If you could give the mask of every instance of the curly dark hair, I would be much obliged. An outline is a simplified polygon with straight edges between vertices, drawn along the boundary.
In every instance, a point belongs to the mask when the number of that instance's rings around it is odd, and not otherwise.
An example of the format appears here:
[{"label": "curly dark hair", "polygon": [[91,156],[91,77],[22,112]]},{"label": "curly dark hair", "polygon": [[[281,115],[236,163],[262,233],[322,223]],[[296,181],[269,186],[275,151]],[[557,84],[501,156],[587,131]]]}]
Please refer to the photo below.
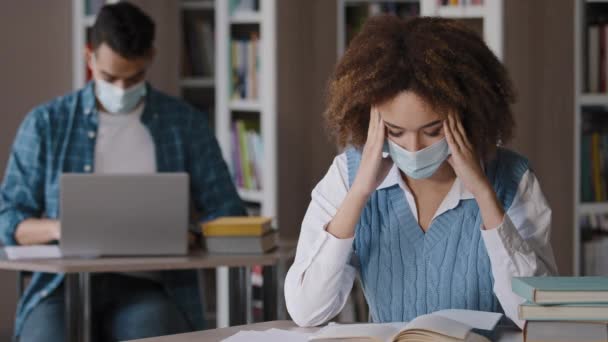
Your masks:
[{"label": "curly dark hair", "polygon": [[478,34],[459,21],[439,18],[421,17],[405,20],[389,15],[371,17],[365,24],[360,33],[354,37],[344,55],[337,65],[328,85],[327,108],[324,114],[329,132],[333,135],[340,149],[350,145],[360,148],[365,144],[371,106],[389,100],[403,91],[411,91],[418,95],[443,117],[452,111],[459,115],[468,136],[482,158],[488,160],[498,144],[505,143],[511,139],[515,124],[511,108],[515,95],[507,70],[490,50]]}]

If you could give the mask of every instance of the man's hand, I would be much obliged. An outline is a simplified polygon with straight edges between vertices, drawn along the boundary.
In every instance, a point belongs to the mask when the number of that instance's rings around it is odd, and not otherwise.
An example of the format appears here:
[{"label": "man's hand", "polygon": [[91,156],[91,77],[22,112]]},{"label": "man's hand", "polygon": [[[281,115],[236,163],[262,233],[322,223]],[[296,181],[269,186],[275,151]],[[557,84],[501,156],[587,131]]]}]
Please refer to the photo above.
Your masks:
[{"label": "man's hand", "polygon": [[18,226],[15,233],[15,239],[19,245],[27,245],[46,244],[50,242],[60,240],[61,236],[61,229],[59,220],[43,219],[28,219],[21,222]]}]

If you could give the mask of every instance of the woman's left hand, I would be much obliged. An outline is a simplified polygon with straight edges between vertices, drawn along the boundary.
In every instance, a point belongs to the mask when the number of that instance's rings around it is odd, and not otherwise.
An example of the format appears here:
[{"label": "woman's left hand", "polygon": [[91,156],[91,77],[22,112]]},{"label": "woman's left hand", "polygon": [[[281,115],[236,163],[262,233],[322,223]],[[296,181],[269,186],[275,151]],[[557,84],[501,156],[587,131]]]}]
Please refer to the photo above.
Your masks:
[{"label": "woman's left hand", "polygon": [[451,156],[447,160],[454,170],[458,178],[462,181],[464,185],[476,198],[480,195],[492,189],[490,184],[481,167],[480,160],[475,149],[470,142],[466,134],[463,126],[459,118],[454,114],[449,114],[447,120],[444,120],[443,125],[446,138],[451,152]]},{"label": "woman's left hand", "polygon": [[497,198],[493,188],[484,173],[481,167],[480,160],[475,149],[470,142],[461,123],[459,118],[455,115],[450,114],[444,122],[444,131],[451,153],[448,161],[454,170],[458,178],[462,181],[464,185],[474,196],[480,209],[483,225],[482,229],[493,229],[499,227],[503,221],[505,213],[503,208]]}]

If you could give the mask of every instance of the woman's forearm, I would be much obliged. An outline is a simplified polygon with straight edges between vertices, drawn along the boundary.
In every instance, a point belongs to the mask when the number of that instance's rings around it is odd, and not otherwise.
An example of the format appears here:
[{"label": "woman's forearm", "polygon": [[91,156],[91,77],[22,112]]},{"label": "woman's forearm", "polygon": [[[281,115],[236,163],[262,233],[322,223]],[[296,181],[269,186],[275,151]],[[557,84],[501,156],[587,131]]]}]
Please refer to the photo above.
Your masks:
[{"label": "woman's forearm", "polygon": [[359,190],[353,186],[347,194],[342,204],[339,208],[337,212],[328,225],[326,229],[329,233],[340,239],[350,238],[354,236],[356,225],[360,217],[362,211],[369,197],[367,193]]},{"label": "woman's forearm", "polygon": [[505,212],[503,207],[499,201],[493,188],[488,185],[484,190],[479,193],[474,195],[479,207],[484,227],[484,230],[489,230],[494,229],[500,226],[504,219]]}]

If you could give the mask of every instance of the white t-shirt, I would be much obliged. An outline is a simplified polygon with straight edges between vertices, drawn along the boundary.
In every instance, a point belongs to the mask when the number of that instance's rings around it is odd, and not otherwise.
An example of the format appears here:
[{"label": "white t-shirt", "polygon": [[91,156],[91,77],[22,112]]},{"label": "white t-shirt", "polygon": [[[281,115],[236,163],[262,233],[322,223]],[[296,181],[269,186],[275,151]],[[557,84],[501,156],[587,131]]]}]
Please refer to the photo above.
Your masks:
[{"label": "white t-shirt", "polygon": [[141,122],[141,118],[145,104],[142,103],[129,113],[114,114],[102,111],[99,111],[99,121],[95,151],[95,173],[154,173],[157,171],[155,150],[154,142],[146,126]]}]

